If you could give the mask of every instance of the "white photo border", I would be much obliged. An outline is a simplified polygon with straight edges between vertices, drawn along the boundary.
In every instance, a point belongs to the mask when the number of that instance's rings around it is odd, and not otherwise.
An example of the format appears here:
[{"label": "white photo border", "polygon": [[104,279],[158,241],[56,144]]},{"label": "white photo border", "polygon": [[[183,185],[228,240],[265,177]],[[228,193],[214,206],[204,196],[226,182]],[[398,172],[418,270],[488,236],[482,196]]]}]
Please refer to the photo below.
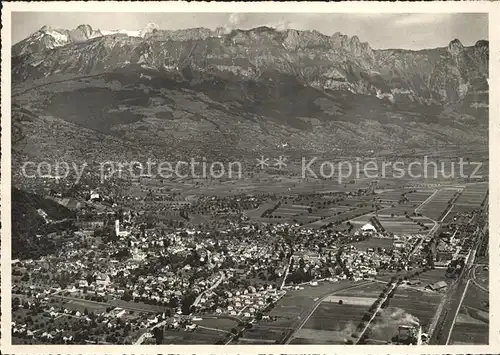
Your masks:
[{"label": "white photo border", "polygon": [[[339,354],[347,352],[353,354],[483,354],[500,352],[500,301],[491,295],[500,290],[500,183],[500,118],[499,114],[500,48],[500,3],[484,1],[392,2],[351,2],[335,3],[313,2],[236,2],[232,3],[210,2],[131,2],[111,1],[107,2],[85,1],[65,2],[53,1],[49,2],[4,2],[2,11],[1,84],[2,99],[1,142],[1,242],[1,314],[1,352],[8,354],[83,354],[87,353],[128,354],[156,354],[161,353],[178,354]],[[200,12],[305,13],[489,13],[490,68],[489,137],[490,165],[489,178],[489,217],[490,239],[489,248],[490,256],[496,256],[497,260],[490,260],[490,304],[489,345],[409,346],[379,345],[268,345],[142,345],[138,347],[131,345],[13,345],[11,337],[11,211],[11,124],[10,120],[11,108],[11,13],[18,11],[57,12],[108,12],[116,14],[116,10],[123,12]]]}]

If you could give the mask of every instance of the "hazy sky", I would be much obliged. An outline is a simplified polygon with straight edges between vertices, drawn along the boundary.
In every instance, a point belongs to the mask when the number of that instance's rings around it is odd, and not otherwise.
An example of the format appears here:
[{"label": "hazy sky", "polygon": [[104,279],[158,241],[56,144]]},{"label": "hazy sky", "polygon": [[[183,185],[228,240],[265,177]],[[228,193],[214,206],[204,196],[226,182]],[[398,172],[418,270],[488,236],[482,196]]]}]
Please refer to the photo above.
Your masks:
[{"label": "hazy sky", "polygon": [[317,30],[327,35],[331,35],[337,31],[350,36],[356,35],[364,42],[368,42],[374,48],[398,48],[415,49],[443,47],[456,37],[465,45],[471,45],[480,39],[488,39],[488,14],[464,13],[452,14],[444,13],[400,14],[344,14],[340,13],[328,14],[232,13],[139,13],[41,12],[13,12],[12,17],[12,39],[14,44],[46,25],[56,28],[72,29],[81,24],[89,24],[93,29],[109,30],[118,29],[137,30],[143,28],[150,22],[157,24],[160,29],[177,29],[197,27],[215,28],[221,26],[244,29],[266,25],[282,29],[289,28],[303,30]]}]

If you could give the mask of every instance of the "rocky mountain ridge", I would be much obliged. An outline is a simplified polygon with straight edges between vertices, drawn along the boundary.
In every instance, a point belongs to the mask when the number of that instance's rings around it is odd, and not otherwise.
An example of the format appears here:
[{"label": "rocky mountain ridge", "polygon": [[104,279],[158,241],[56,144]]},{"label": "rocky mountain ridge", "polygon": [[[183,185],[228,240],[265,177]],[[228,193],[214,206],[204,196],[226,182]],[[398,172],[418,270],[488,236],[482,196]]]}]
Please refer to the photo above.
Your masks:
[{"label": "rocky mountain ridge", "polygon": [[[327,150],[353,146],[395,149],[433,145],[438,141],[454,143],[487,143],[488,111],[488,75],[489,45],[487,41],[479,41],[473,46],[463,46],[459,40],[452,40],[447,47],[414,51],[398,49],[376,50],[356,36],[351,37],[338,33],[328,36],[317,31],[279,30],[267,27],[244,30],[219,28],[212,30],[201,28],[167,31],[150,26],[145,31],[106,34],[81,25],[75,32],[66,32],[67,43],[43,39],[53,33],[46,30],[43,38],[37,33],[13,47],[12,72],[14,88],[31,95],[16,95],[14,103],[31,114],[47,113],[82,127],[143,144],[172,145],[172,149],[186,143],[205,152],[215,142],[226,146],[216,151],[233,150],[237,145],[243,151],[275,146],[286,139],[294,149]],[[82,95],[89,101],[82,106]],[[27,117],[20,108],[19,115]]]},{"label": "rocky mountain ridge", "polygon": [[267,27],[261,27],[250,30],[233,30],[225,34],[221,28],[214,31],[202,28],[175,31],[151,30],[138,37],[121,34],[104,35],[87,25],[80,25],[75,30],[54,31],[45,27],[29,38],[14,46],[13,53],[17,59],[13,68],[15,80],[24,80],[64,72],[87,74],[100,71],[108,71],[134,64],[138,64],[146,68],[178,72],[187,67],[198,72],[228,72],[253,80],[259,79],[263,72],[273,71],[296,76],[305,85],[328,90],[347,90],[359,93],[382,95],[396,101],[395,97],[404,93],[412,100],[431,102],[455,102],[463,100],[469,92],[480,94],[485,89],[488,69],[488,41],[478,41],[474,46],[464,47],[458,39],[451,41],[448,47],[421,51],[393,50],[373,50],[368,43],[361,42],[357,36],[349,37],[338,32],[329,37],[316,31],[278,30]]}]

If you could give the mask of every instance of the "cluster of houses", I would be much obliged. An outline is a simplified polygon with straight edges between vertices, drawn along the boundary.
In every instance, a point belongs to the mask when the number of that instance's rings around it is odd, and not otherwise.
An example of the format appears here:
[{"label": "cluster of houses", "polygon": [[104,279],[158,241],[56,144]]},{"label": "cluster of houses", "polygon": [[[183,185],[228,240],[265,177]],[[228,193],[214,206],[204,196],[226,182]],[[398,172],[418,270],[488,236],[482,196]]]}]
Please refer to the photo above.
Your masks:
[{"label": "cluster of houses", "polygon": [[[268,287],[260,286],[258,290],[255,286],[250,286],[242,291],[237,290],[232,292],[230,291],[224,291],[223,296],[226,300],[223,306],[216,308],[216,314],[227,314],[233,316],[237,316],[245,318],[253,318],[259,310],[260,312],[271,303],[275,302],[284,295],[287,291],[278,290],[270,284]],[[208,296],[207,301],[209,301],[211,296],[215,295],[215,292]]]},{"label": "cluster of houses", "polygon": [[[195,294],[192,310],[199,313],[211,312],[245,318],[252,318],[271,303],[277,301],[285,292],[283,287],[289,275],[300,271],[311,276],[311,281],[327,278],[332,281],[347,279],[357,280],[376,276],[380,270],[400,270],[410,267],[407,252],[419,238],[413,236],[397,239],[401,246],[395,245],[391,248],[367,248],[363,251],[345,241],[351,240],[340,233],[317,229],[306,229],[287,223],[262,226],[247,221],[235,222],[230,228],[214,231],[182,228],[167,231],[160,228],[147,229],[135,222],[136,214],[127,212],[116,218],[113,242],[103,242],[101,237],[75,233],[76,238],[64,244],[56,253],[33,260],[22,260],[12,266],[17,275],[13,280],[19,292],[29,290],[31,294],[46,301],[56,294],[100,302],[116,300],[171,308],[172,312],[166,323],[173,327],[190,324],[176,320],[188,312],[181,306],[186,295]],[[255,201],[250,198],[244,201],[215,199],[216,209],[232,208],[239,203],[252,205]],[[367,238],[377,230],[365,228],[357,238]],[[92,220],[84,220],[82,227],[94,228]],[[153,319],[139,322],[138,326],[155,324]],[[43,292],[32,292],[37,285],[43,288]],[[288,241],[289,237],[294,237],[293,251]],[[121,315],[114,318],[120,318],[127,314],[121,309]],[[16,326],[17,332],[21,332],[23,327]],[[74,317],[86,317],[75,313]],[[205,205],[211,205],[208,198]]]}]

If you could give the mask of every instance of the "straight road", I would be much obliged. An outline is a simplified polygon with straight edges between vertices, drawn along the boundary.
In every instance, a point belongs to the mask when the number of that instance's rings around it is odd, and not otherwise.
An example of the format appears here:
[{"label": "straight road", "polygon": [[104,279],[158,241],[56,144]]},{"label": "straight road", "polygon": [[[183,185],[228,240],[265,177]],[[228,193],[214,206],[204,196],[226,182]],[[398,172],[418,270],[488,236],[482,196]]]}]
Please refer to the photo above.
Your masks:
[{"label": "straight road", "polygon": [[440,190],[441,189],[436,189],[432,194],[417,207],[414,211],[415,212],[419,212],[419,210],[425,206]]}]

